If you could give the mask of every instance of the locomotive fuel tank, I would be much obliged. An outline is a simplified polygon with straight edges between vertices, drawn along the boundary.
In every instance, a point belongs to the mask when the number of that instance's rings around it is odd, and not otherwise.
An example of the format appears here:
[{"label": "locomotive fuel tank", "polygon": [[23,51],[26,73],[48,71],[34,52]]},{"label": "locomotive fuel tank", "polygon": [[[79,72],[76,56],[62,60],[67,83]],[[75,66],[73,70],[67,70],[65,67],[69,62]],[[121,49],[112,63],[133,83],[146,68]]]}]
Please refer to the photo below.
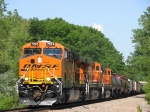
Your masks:
[{"label": "locomotive fuel tank", "polygon": [[69,100],[66,102],[73,102],[78,101],[80,95],[80,91],[78,90],[69,90]]}]

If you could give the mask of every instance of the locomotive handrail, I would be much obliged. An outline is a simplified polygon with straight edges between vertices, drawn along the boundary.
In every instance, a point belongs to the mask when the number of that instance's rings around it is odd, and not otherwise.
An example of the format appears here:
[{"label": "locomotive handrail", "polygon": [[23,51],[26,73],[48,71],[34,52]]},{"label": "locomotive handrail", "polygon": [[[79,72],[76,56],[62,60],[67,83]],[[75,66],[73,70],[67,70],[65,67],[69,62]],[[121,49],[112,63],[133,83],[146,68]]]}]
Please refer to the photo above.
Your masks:
[{"label": "locomotive handrail", "polygon": [[23,79],[25,77],[26,73],[28,70],[28,68],[26,68],[26,70],[24,74],[23,74],[21,78],[18,79],[18,81],[16,81],[16,89],[18,95],[18,83],[22,82],[21,81],[21,79]]},{"label": "locomotive handrail", "polygon": [[87,77],[88,73],[85,78],[83,79],[85,79],[86,87],[86,92],[85,90],[86,94],[89,94],[89,82]]},{"label": "locomotive handrail", "polygon": [[49,68],[45,67],[47,68],[50,75],[52,75],[59,84],[60,86],[60,93],[62,96],[62,85],[61,80],[60,82],[54,74],[54,70],[55,70],[53,67],[53,75],[49,70]]},{"label": "locomotive handrail", "polygon": [[[34,69],[33,68],[28,70],[29,74],[28,73],[29,77],[29,83],[32,82],[34,82]],[[44,80],[45,83],[46,77],[46,69],[45,68],[43,69],[41,75],[42,73],[42,79],[40,80]],[[43,70],[44,70],[44,71],[43,72]]]}]

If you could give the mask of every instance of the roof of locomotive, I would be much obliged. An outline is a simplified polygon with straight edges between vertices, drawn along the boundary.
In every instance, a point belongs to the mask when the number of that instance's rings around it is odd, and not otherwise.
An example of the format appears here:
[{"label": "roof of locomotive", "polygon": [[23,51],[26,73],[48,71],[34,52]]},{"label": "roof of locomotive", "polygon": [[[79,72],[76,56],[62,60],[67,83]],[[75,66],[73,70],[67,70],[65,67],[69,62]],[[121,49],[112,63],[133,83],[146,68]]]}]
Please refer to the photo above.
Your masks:
[{"label": "roof of locomotive", "polygon": [[41,40],[38,42],[50,42],[52,41],[45,40]]},{"label": "roof of locomotive", "polygon": [[[41,42],[40,47],[42,46],[45,47],[46,46],[46,43],[51,43],[50,47],[57,47],[55,46],[61,47],[65,47],[68,51],[69,49],[63,45],[56,42],[54,42],[46,40],[39,40],[41,41],[36,41],[27,43],[22,46],[25,47],[31,47],[29,46],[38,47],[39,46],[39,42],[40,44]],[[34,45],[31,44],[34,43]],[[38,43],[37,45],[35,44]],[[43,44],[44,42],[45,44]]]},{"label": "roof of locomotive", "polygon": [[[22,46],[24,47],[21,48],[29,47],[33,46],[31,47],[41,47],[45,48],[47,42],[48,43],[55,44],[49,47],[57,47],[55,46],[63,48],[61,47],[63,47],[67,50],[69,50],[69,48],[68,48],[63,45],[56,42],[52,42],[47,40],[39,40],[41,41],[31,42],[30,42]],[[73,52],[73,54],[75,57],[75,59],[88,63],[90,63],[90,64],[94,62],[89,59],[85,57],[80,54],[76,53],[78,52]],[[34,43],[34,45],[31,44]],[[40,43],[40,44],[39,45],[39,43]],[[43,45],[43,43],[44,43],[44,44]]]}]

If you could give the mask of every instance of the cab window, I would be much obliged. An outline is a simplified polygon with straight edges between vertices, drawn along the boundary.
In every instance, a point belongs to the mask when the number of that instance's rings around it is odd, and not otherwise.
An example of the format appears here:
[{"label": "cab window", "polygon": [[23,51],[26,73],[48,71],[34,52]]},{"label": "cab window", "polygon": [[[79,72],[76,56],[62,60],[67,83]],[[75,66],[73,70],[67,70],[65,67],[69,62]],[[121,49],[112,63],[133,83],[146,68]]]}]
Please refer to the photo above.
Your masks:
[{"label": "cab window", "polygon": [[30,55],[37,54],[41,54],[41,48],[25,48],[24,50],[24,54],[29,54]]},{"label": "cab window", "polygon": [[29,56],[37,54],[41,54],[42,50],[41,48],[24,48],[23,53],[22,59],[23,58],[25,58]]},{"label": "cab window", "polygon": [[96,66],[96,70],[99,71],[99,66]]},{"label": "cab window", "polygon": [[44,55],[50,56],[56,58],[61,59],[62,57],[62,49],[60,48],[44,48]]},{"label": "cab window", "polygon": [[24,48],[24,54],[27,55],[25,54],[32,55],[37,54],[41,54],[41,48]]}]

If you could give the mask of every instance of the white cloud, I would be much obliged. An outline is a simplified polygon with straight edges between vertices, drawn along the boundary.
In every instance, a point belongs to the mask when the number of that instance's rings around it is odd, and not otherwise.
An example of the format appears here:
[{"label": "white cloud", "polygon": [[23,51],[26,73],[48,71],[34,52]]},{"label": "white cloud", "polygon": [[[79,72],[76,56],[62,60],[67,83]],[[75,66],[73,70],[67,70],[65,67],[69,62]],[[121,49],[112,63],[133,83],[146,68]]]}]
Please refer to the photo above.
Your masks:
[{"label": "white cloud", "polygon": [[98,30],[99,31],[104,32],[103,27],[102,25],[94,23],[92,27]]},{"label": "white cloud", "polygon": [[111,30],[110,32],[113,36],[114,33],[115,32]]}]

